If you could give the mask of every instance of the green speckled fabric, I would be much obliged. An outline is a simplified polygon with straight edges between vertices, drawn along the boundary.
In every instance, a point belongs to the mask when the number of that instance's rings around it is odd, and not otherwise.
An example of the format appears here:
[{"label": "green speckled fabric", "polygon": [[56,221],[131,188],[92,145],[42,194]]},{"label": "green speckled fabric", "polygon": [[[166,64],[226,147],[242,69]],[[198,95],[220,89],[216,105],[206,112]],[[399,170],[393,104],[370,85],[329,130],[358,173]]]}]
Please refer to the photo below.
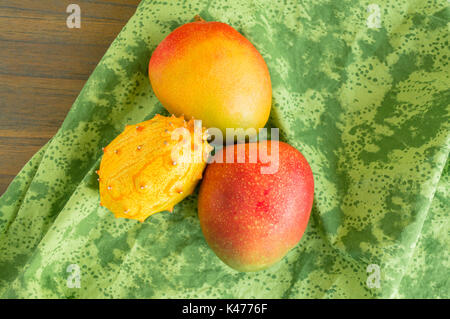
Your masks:
[{"label": "green speckled fabric", "polygon": [[[78,97],[57,134],[30,160],[0,199],[0,298],[199,298],[390,298],[450,298],[449,171],[447,160],[450,146],[449,92],[449,4],[446,0],[344,1],[148,1],[144,0],[102,59]],[[315,178],[315,201],[308,228],[300,243],[279,263],[267,270],[254,273],[239,273],[225,266],[208,247],[202,235],[197,216],[197,191],[176,206],[173,214],[165,212],[152,216],[144,223],[116,218],[100,206],[96,171],[101,157],[101,147],[106,145],[127,125],[149,119],[157,113],[167,114],[153,93],[147,75],[148,61],[157,44],[176,27],[191,21],[198,12],[205,19],[229,23],[249,39],[261,53],[268,64],[273,84],[273,106],[268,127],[279,127],[281,139],[299,149],[310,162]]]}]

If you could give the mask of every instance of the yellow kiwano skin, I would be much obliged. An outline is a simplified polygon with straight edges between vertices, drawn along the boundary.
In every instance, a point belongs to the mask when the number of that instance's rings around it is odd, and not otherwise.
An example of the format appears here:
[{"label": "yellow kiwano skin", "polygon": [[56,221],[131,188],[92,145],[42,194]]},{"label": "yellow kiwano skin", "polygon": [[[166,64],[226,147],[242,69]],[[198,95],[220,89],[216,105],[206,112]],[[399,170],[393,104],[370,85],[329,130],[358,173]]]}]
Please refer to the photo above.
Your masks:
[{"label": "yellow kiwano skin", "polygon": [[192,120],[186,122],[183,117],[166,117],[157,114],[153,119],[134,125],[130,125],[105,148],[99,171],[100,205],[106,207],[118,217],[136,219],[142,222],[151,215],[165,210],[172,211],[174,206],[187,196],[192,193],[197,183],[202,177],[202,173],[206,165],[206,159],[212,148],[206,141],[205,129],[201,126],[201,122]]}]

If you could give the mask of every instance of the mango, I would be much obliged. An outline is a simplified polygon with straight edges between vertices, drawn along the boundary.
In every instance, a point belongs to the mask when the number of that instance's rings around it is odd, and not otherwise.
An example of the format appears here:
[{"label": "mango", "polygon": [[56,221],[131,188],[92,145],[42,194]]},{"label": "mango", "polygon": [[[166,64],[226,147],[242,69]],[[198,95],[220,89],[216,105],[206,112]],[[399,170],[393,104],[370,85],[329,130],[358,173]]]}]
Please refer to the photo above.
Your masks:
[{"label": "mango", "polygon": [[115,216],[143,221],[152,214],[163,211],[172,211],[174,206],[191,193],[202,176],[203,171],[206,165],[207,155],[211,149],[206,140],[205,128],[193,120],[186,122],[184,118],[168,117],[157,115],[153,119],[134,125],[130,125],[107,146],[103,149],[104,153],[97,173],[99,177],[100,205],[109,209]]},{"label": "mango", "polygon": [[218,22],[208,22],[200,20],[182,25],[169,34],[157,47],[152,54],[149,64],[149,77],[154,93],[161,103],[169,112],[178,116],[185,115],[188,119],[192,117],[202,119],[206,128],[213,127],[221,129],[224,135],[226,128],[252,128],[256,129],[264,127],[268,119],[271,106],[272,92],[270,76],[267,66],[262,56],[248,40],[232,27],[224,23]]},{"label": "mango", "polygon": [[[307,226],[314,197],[314,183],[312,171],[307,161],[299,151],[285,143],[279,141],[278,169],[271,174],[261,174],[261,168],[268,165],[267,161],[262,159],[261,154],[271,154],[273,141],[246,143],[244,163],[237,163],[237,147],[230,145],[217,152],[216,157],[223,158],[223,163],[213,163],[208,165],[200,189],[198,205],[198,212],[201,228],[207,243],[222,261],[238,271],[256,271],[265,269],[281,260],[300,240]],[[231,152],[235,158],[233,163],[226,162],[226,154]],[[249,154],[258,154],[257,160],[249,161]]]}]

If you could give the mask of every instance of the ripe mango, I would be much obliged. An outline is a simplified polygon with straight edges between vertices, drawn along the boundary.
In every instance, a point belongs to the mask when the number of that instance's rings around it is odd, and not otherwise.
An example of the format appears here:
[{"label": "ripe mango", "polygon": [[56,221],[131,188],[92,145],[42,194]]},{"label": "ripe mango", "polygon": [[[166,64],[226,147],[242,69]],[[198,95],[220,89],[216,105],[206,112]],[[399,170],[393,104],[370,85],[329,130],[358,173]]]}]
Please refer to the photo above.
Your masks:
[{"label": "ripe mango", "polygon": [[[285,143],[279,141],[278,169],[272,174],[261,174],[261,168],[269,164],[261,160],[261,154],[270,154],[274,141],[246,143],[245,163],[237,163],[237,148],[231,144],[217,153],[216,157],[223,158],[224,163],[213,163],[208,165],[200,189],[198,207],[200,224],[207,243],[221,260],[231,267],[239,271],[258,271],[269,267],[283,258],[300,240],[307,226],[313,201],[314,187],[313,174],[307,161],[299,151]],[[226,163],[226,153],[234,153],[234,163]],[[249,155],[258,151],[258,158],[252,164],[249,160]]]},{"label": "ripe mango", "polygon": [[151,215],[166,210],[173,211],[173,206],[192,193],[197,183],[201,179],[206,163],[205,153],[209,152],[211,147],[207,143],[204,134],[205,129],[192,120],[187,123],[183,118],[167,117],[156,115],[153,119],[134,125],[130,125],[105,148],[98,172],[99,177],[100,205],[105,206],[118,217],[136,219],[142,222]]},{"label": "ripe mango", "polygon": [[157,47],[152,54],[149,64],[149,77],[154,93],[162,104],[170,113],[203,119],[206,128],[213,127],[221,129],[225,135],[225,128],[263,128],[267,121],[270,113],[272,94],[270,75],[266,64],[260,53],[248,40],[232,27],[224,23],[200,20],[180,26],[167,36]]}]

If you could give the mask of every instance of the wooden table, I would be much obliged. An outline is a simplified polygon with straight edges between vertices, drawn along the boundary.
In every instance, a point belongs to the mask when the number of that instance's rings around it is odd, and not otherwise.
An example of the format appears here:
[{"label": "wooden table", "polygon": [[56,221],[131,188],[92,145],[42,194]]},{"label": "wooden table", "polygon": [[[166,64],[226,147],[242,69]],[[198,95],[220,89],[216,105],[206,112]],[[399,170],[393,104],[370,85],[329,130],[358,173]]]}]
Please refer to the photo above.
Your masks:
[{"label": "wooden table", "polygon": [[[140,0],[0,0],[0,196],[4,192],[11,181],[31,156],[55,134],[85,82],[115,37],[134,12]],[[78,4],[81,10],[81,28],[68,28],[65,21],[69,15],[65,10],[70,3]]]}]

